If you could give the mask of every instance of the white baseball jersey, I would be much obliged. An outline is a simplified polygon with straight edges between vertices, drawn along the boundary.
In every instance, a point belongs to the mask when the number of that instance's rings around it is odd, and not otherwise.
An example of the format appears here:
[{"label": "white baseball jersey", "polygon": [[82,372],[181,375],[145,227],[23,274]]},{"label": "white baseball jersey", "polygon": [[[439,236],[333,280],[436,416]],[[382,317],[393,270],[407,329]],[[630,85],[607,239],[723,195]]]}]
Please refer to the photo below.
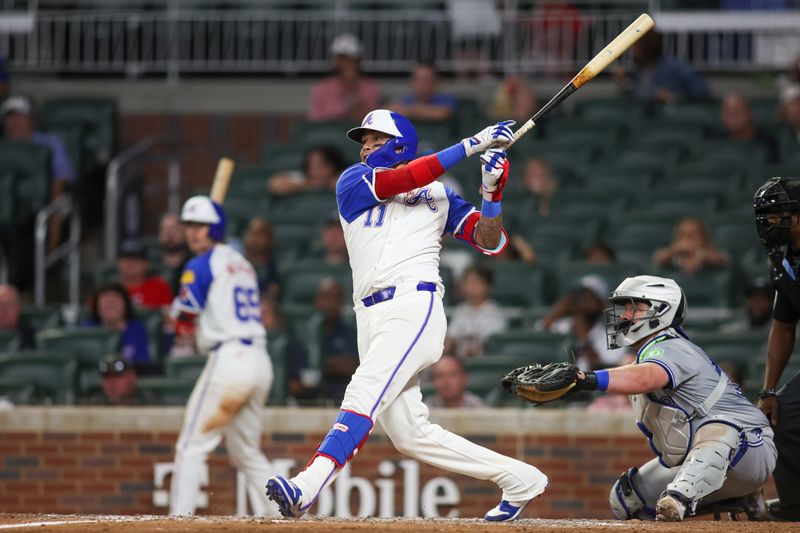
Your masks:
[{"label": "white baseball jersey", "polygon": [[[396,285],[403,281],[423,281],[440,282],[439,269],[439,254],[443,234],[449,233],[473,243],[472,235],[464,232],[466,219],[477,210],[449,188],[437,181],[418,189],[383,200],[376,195],[374,184],[375,174],[381,171],[360,163],[345,169],[337,183],[337,201],[353,274],[354,302],[377,290]],[[497,249],[502,249],[505,243],[501,242]]]},{"label": "white baseball jersey", "polygon": [[[199,315],[197,326],[197,345],[204,352],[220,342],[236,339],[247,339],[263,342],[266,336],[265,330],[261,322],[259,292],[257,277],[254,268],[241,254],[226,244],[217,244],[208,252],[191,259],[187,264],[181,278],[181,287],[175,306],[180,311]],[[214,305],[205,305],[211,301]]]}]

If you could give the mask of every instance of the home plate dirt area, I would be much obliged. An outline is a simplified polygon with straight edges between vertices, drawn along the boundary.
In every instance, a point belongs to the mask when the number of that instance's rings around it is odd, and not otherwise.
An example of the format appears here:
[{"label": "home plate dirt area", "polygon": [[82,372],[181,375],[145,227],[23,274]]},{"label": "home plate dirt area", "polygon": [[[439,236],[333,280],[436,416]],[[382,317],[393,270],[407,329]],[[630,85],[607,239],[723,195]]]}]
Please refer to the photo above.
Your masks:
[{"label": "home plate dirt area", "polygon": [[797,531],[797,524],[772,522],[698,521],[691,520],[676,524],[627,521],[568,519],[563,520],[541,519],[524,519],[506,524],[491,524],[479,519],[408,519],[400,518],[382,519],[370,518],[364,519],[306,518],[299,520],[288,520],[217,517],[171,518],[160,516],[113,516],[79,515],[11,514],[0,514],[0,531],[56,531],[65,533],[78,532],[193,532],[242,532],[359,531],[463,531],[472,532],[507,531],[532,532],[591,531],[658,532],[677,531],[689,533],[696,532],[755,533],[766,532],[774,533]]}]

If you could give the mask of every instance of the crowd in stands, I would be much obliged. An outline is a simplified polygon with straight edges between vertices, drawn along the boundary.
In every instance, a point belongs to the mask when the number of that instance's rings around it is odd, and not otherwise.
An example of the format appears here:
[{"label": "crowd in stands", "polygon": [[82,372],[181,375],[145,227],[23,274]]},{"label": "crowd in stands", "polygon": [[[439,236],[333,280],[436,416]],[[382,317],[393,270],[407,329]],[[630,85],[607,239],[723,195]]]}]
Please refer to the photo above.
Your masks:
[{"label": "crowd in stands", "polygon": [[[594,176],[581,179],[547,152],[537,153],[536,144],[558,140],[556,118],[529,139],[529,150],[511,153],[513,193],[503,206],[511,243],[504,255],[487,262],[455,241],[445,240],[442,261],[449,317],[445,354],[428,375],[431,407],[482,407],[488,401],[470,391],[469,361],[502,354],[491,353],[492,339],[517,330],[558,337],[584,369],[631,363],[631,353],[607,348],[602,315],[607,296],[621,275],[640,273],[644,269],[700,280],[709,272],[733,272],[746,294],[732,295],[738,314],[715,327],[721,334],[765,333],[770,319],[772,290],[765,282],[745,278],[765,265],[756,259],[752,270],[739,269],[745,251],[762,258],[758,245],[728,250],[715,239],[707,217],[740,215],[748,211],[747,194],[737,196],[729,211],[670,214],[671,243],[662,216],[662,233],[643,237],[644,255],[633,256],[611,229],[637,224],[639,194],[653,184],[627,187],[617,199],[610,197],[599,217],[580,210],[563,212]],[[253,215],[230,240],[257,269],[261,294],[261,314],[275,359],[280,357],[288,401],[303,405],[337,405],[358,362],[358,345],[353,315],[349,310],[349,266],[342,228],[333,203],[310,224],[315,237],[303,246],[281,237],[282,221],[267,212]],[[83,328],[103,328],[120,334],[117,356],[100,360],[98,388],[79,400],[91,403],[137,403],[149,401],[147,392],[137,388],[136,375],[163,374],[172,360],[196,355],[192,331],[176,329],[166,313],[180,286],[181,271],[190,257],[177,215],[165,214],[160,222],[157,242],[125,241],[120,245],[114,275],[94,288],[78,325]],[[332,42],[333,73],[312,87],[308,124],[339,120],[360,121],[367,111],[385,105],[413,119],[423,127],[435,124],[448,126],[458,119],[463,100],[440,90],[435,64],[420,62],[411,73],[407,95],[385,102],[379,84],[361,72],[362,45],[351,35],[341,35]],[[702,133],[702,140],[732,142],[763,152],[763,164],[777,164],[800,145],[800,58],[783,79],[775,111],[767,126],[759,123],[749,100],[736,92],[724,95],[716,112],[717,124]],[[656,121],[681,103],[707,102],[711,95],[706,80],[685,63],[663,54],[661,35],[652,31],[634,47],[634,69],[613,74],[627,102],[644,104],[644,119]],[[332,195],[338,175],[351,162],[336,141],[305,147],[300,167],[273,169],[258,178],[274,206],[311,195]],[[75,176],[68,155],[57,135],[38,132],[31,102],[13,95],[0,108],[7,138],[43,144],[52,150],[53,197],[64,193]],[[531,84],[522,75],[508,74],[499,82],[491,100],[476,112],[480,119],[509,118],[527,120],[537,105]],[[0,286],[0,331],[16,334],[16,349],[36,348],[36,333],[20,319],[20,297],[14,286]],[[578,230],[602,219],[604,227],[579,243],[556,238],[556,247],[548,248],[539,231],[559,224]],[[309,301],[295,301],[287,293],[294,277],[312,267],[318,269]],[[744,190],[766,176],[739,176],[718,188]],[[454,174],[445,179],[468,194],[475,188],[476,179]],[[624,403],[608,397],[592,401],[589,409],[622,409]],[[581,263],[589,273],[568,281],[562,268],[568,263]],[[563,359],[563,352],[552,352],[549,359]],[[0,95],[5,80],[0,62]],[[509,279],[521,281],[509,290]]]}]

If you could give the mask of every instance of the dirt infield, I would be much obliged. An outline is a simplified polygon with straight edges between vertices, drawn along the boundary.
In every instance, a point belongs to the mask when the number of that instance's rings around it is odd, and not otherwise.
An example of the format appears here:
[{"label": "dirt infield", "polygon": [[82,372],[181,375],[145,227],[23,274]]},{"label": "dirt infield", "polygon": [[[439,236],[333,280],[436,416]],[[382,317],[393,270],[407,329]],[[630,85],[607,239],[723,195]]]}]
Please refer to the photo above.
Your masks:
[{"label": "dirt infield", "polygon": [[769,522],[731,522],[689,521],[678,524],[652,523],[635,521],[585,520],[576,519],[562,520],[526,519],[507,524],[490,524],[478,519],[320,519],[282,520],[222,517],[203,517],[176,519],[159,516],[111,516],[0,514],[0,531],[56,531],[60,533],[85,532],[133,532],[156,531],[168,533],[227,532],[372,531],[379,529],[385,531],[467,531],[471,533],[505,531],[536,533],[571,531],[677,532],[686,533],[724,532],[729,533],[779,533],[797,530],[797,524]]}]

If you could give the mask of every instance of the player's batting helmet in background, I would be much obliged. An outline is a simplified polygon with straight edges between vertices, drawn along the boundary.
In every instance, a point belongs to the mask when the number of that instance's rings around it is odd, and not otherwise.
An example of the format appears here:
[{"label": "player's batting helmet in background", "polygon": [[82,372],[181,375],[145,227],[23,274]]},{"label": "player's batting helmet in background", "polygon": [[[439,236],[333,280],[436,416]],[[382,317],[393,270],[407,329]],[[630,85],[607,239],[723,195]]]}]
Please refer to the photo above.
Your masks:
[{"label": "player's batting helmet in background", "polygon": [[756,191],[753,202],[757,229],[761,242],[765,246],[768,256],[777,255],[781,260],[785,252],[785,247],[789,242],[789,231],[793,224],[792,215],[800,213],[800,179],[772,177]]},{"label": "player's batting helmet in background", "polygon": [[216,241],[223,241],[225,236],[226,217],[223,208],[217,203],[213,201],[207,196],[194,196],[186,201],[181,212],[181,222],[191,222],[209,225],[209,237]]},{"label": "player's batting helmet in background", "polygon": [[362,136],[369,130],[385,133],[394,137],[380,147],[369,154],[366,159],[366,164],[373,168],[392,168],[399,164],[415,159],[417,151],[418,140],[416,131],[412,123],[401,114],[384,109],[378,109],[367,114],[363,120],[360,127],[351,129],[347,133],[347,137],[362,145]]}]

